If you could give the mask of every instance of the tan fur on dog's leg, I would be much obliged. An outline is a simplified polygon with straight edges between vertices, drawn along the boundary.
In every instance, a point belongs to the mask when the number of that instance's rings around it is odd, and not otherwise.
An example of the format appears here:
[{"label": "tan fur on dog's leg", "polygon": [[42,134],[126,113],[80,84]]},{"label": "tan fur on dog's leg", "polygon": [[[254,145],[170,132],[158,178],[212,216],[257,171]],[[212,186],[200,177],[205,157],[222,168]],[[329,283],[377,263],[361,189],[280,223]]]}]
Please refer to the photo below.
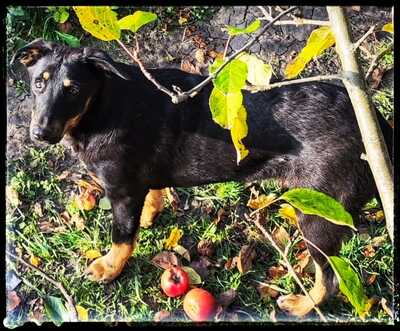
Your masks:
[{"label": "tan fur on dog's leg", "polygon": [[113,243],[110,251],[106,255],[99,258],[92,262],[89,266],[85,271],[85,272],[90,280],[100,282],[107,283],[113,280],[118,276],[119,276],[123,269],[130,256],[131,256],[136,244],[136,237],[132,244],[123,243],[119,244]]},{"label": "tan fur on dog's leg", "polygon": [[[314,305],[308,296],[303,295],[299,295],[289,294],[291,295],[280,296],[277,301],[279,307],[283,310],[292,315],[299,317],[303,317],[309,313],[313,309]],[[313,288],[308,292],[314,301],[317,305],[323,302],[326,297],[328,292],[325,283],[325,277],[323,272],[320,266],[314,261],[316,271],[315,274],[315,283]]]},{"label": "tan fur on dog's leg", "polygon": [[164,209],[164,205],[163,190],[149,190],[149,192],[146,196],[140,219],[140,227],[147,228],[153,225],[155,219],[160,212]]}]

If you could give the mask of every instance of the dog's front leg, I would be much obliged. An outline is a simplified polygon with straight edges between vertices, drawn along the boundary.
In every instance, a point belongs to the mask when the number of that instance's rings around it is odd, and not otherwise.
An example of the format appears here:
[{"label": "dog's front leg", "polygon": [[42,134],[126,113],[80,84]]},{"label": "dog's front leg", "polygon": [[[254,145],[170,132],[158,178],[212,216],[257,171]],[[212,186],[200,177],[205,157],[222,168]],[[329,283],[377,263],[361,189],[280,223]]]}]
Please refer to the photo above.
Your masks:
[{"label": "dog's front leg", "polygon": [[121,198],[109,196],[112,205],[113,213],[112,236],[112,246],[110,251],[104,256],[97,259],[87,268],[85,272],[90,280],[107,283],[115,279],[122,271],[133,251],[135,246],[140,222],[140,217],[145,197],[145,190],[143,193]]}]

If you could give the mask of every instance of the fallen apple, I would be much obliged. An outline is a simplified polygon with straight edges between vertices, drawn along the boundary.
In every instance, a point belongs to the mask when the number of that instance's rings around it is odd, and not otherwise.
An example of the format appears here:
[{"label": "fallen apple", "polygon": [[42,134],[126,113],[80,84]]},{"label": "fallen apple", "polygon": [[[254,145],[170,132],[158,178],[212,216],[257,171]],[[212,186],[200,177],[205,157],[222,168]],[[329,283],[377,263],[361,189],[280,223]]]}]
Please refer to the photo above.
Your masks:
[{"label": "fallen apple", "polygon": [[185,312],[191,320],[196,321],[207,321],[213,319],[216,311],[217,305],[216,301],[212,294],[205,290],[200,288],[194,288],[187,293],[184,299],[183,304],[183,308]]},{"label": "fallen apple", "polygon": [[169,268],[165,270],[161,277],[161,287],[163,291],[167,296],[172,297],[177,297],[185,294],[189,287],[189,278],[186,272],[181,268],[177,266]]}]

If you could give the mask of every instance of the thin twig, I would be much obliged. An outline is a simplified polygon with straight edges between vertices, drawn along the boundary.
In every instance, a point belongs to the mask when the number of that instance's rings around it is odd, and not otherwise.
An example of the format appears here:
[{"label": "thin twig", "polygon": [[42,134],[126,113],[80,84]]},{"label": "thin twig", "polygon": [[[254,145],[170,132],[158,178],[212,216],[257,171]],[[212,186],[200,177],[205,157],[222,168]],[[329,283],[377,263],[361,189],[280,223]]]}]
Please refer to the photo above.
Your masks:
[{"label": "thin twig", "polygon": [[365,76],[366,81],[375,68],[379,60],[387,53],[393,49],[393,43],[391,43],[384,49],[374,57]]},{"label": "thin twig", "polygon": [[[297,25],[295,26],[303,25],[307,25],[305,24],[311,25],[328,26],[330,25],[329,21],[325,21],[309,19],[299,18],[295,16],[291,15],[293,18],[293,20],[284,20],[276,22],[275,25]],[[263,18],[259,18],[259,20],[266,20],[270,21],[274,19],[273,18],[270,13],[268,13],[266,9],[262,6],[256,6],[260,9],[264,16]]]},{"label": "thin twig", "polygon": [[225,59],[227,52],[229,44],[231,40],[231,35],[229,35],[229,36],[226,43],[224,50],[223,57],[223,59]]},{"label": "thin twig", "polygon": [[259,219],[254,220],[255,225],[270,242],[272,245],[279,253],[283,259],[289,272],[290,272],[293,277],[302,290],[305,295],[310,299],[313,304],[313,307],[321,319],[322,321],[327,322],[326,318],[317,306],[314,300],[305,288],[304,286],[298,277],[295,271],[288,260],[286,255],[285,254],[274,240],[272,236],[269,232],[265,230],[263,226],[260,224]]},{"label": "thin twig", "polygon": [[353,51],[355,51],[365,40],[368,36],[374,32],[375,26],[374,24],[373,26],[371,26],[369,30],[356,42],[353,45]]},{"label": "thin twig", "polygon": [[14,259],[26,266],[34,270],[38,273],[44,278],[55,286],[60,290],[67,302],[68,308],[69,308],[70,316],[71,321],[76,321],[78,320],[78,316],[74,300],[67,292],[62,284],[63,283],[58,282],[50,277],[45,273],[41,270],[18,256],[17,256],[6,250],[6,254],[7,254]]},{"label": "thin twig", "polygon": [[261,91],[264,91],[288,85],[295,84],[318,81],[329,80],[341,80],[344,78],[339,74],[334,74],[332,75],[322,75],[311,77],[298,79],[279,82],[260,87],[245,87],[244,89],[252,92],[253,93]]},{"label": "thin twig", "polygon": [[176,94],[169,90],[158,82],[146,69],[141,61],[135,53],[131,53],[125,45],[119,40],[116,40],[119,44],[127,53],[139,66],[142,72],[148,80],[152,82],[158,89],[170,96],[173,101],[176,97]]}]

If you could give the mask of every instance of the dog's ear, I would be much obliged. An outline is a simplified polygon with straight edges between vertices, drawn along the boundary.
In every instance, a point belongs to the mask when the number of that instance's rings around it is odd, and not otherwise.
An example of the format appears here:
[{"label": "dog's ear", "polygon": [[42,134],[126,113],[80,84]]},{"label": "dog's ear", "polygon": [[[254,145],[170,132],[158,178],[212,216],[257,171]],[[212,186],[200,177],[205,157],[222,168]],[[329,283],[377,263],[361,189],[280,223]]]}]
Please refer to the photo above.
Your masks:
[{"label": "dog's ear", "polygon": [[112,73],[126,80],[130,80],[131,78],[128,73],[124,71],[121,65],[114,61],[108,54],[101,50],[90,48],[85,47],[83,53],[83,58],[85,62],[93,64],[96,67],[108,73]]},{"label": "dog's ear", "polygon": [[19,61],[27,67],[34,65],[39,59],[47,54],[53,50],[52,45],[53,44],[46,41],[41,38],[38,38],[25,46],[17,50],[10,63],[10,66],[14,64],[15,60],[19,59]]}]

